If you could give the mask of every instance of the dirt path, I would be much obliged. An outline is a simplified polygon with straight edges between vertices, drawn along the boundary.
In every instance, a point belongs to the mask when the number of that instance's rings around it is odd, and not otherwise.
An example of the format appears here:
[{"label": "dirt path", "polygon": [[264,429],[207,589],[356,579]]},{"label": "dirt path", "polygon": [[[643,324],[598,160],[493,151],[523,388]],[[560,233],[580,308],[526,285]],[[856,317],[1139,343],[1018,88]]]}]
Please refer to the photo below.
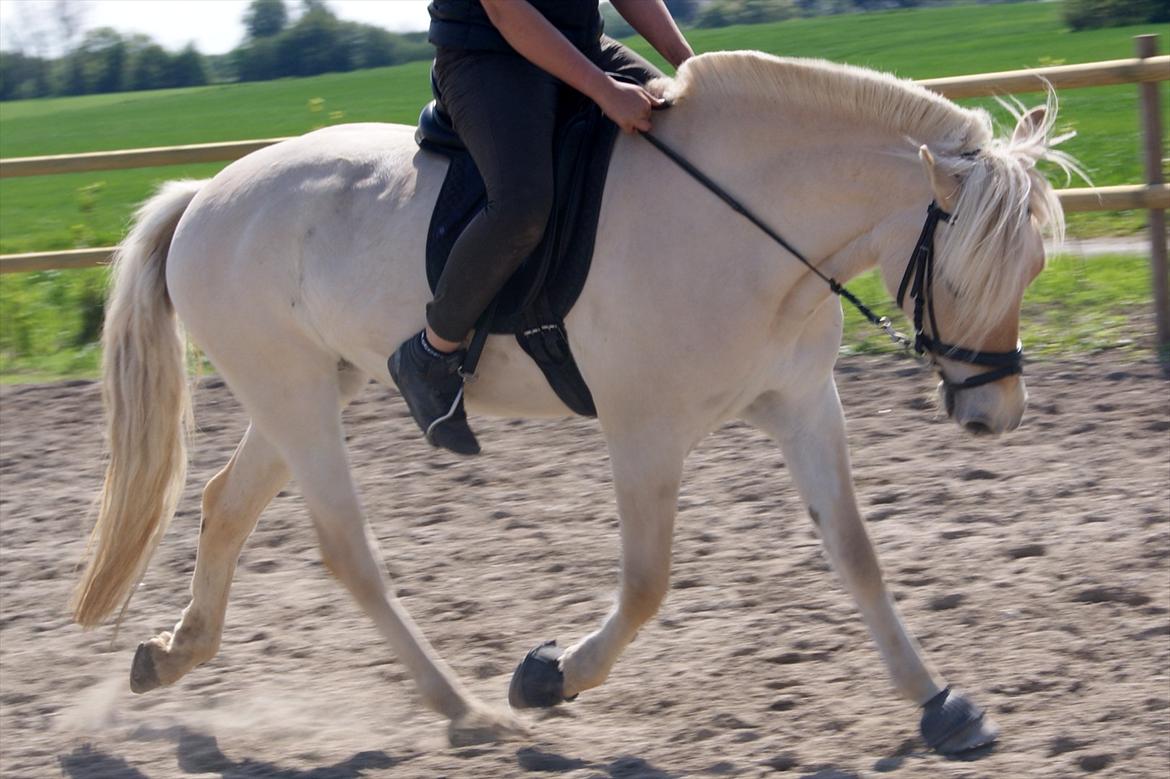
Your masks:
[{"label": "dirt path", "polygon": [[[1005,735],[997,751],[975,762],[947,761],[925,754],[917,738],[917,713],[895,697],[855,611],[829,572],[775,447],[742,424],[724,427],[691,456],[682,495],[671,597],[603,686],[560,710],[536,717],[531,742],[451,749],[438,719],[422,710],[400,666],[322,566],[295,484],[273,502],[242,556],[220,656],[173,687],[136,698],[126,687],[135,642],[173,625],[184,605],[198,534],[198,488],[228,457],[246,422],[230,395],[213,379],[200,391],[189,493],[113,645],[109,628],[85,634],[71,624],[64,609],[100,470],[100,397],[94,384],[0,387],[0,776],[9,777],[279,777],[290,779],[365,777],[671,777],[675,776],[964,777],[1166,776],[1170,751],[1170,386],[1154,365],[1105,356],[1029,366],[1032,405],[1022,430],[1000,441],[973,440],[933,414],[923,374],[910,363],[887,357],[843,359],[837,374],[849,417],[858,491],[893,589],[907,619],[940,670],[994,714]],[[348,413],[355,470],[400,594],[433,642],[477,693],[502,705],[513,664],[540,638],[573,641],[600,623],[616,581],[616,519],[603,444],[594,422],[477,421],[488,453],[473,464],[432,453],[416,438],[392,393],[373,386]],[[419,478],[436,468],[438,485]]]}]

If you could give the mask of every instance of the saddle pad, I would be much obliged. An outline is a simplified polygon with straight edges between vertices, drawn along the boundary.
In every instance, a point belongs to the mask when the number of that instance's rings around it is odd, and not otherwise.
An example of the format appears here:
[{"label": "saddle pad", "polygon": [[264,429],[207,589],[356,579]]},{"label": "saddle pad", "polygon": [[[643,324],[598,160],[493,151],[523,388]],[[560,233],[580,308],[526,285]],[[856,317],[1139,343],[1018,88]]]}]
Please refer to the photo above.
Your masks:
[{"label": "saddle pad", "polygon": [[[525,326],[525,312],[542,296],[548,301],[546,311],[561,322],[576,301],[587,277],[591,262],[607,170],[618,128],[592,103],[564,123],[555,147],[555,202],[543,239],[499,293],[490,331],[497,334],[519,333]],[[482,179],[468,152],[423,142],[423,147],[450,157],[450,165],[431,219],[427,240],[426,263],[428,282],[433,293],[454,243],[468,223],[483,207],[486,197]]]}]

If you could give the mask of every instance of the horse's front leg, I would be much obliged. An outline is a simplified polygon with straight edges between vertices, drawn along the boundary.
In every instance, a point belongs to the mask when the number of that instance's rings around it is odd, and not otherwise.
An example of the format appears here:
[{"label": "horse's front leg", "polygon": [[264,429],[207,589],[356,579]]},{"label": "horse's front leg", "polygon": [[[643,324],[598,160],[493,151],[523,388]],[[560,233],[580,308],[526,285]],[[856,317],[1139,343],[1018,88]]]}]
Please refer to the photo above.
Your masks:
[{"label": "horse's front leg", "polygon": [[877,645],[895,687],[905,697],[923,708],[921,730],[928,745],[940,752],[950,754],[971,750],[991,743],[997,736],[997,728],[965,697],[948,689],[937,673],[928,666],[915,639],[908,632],[883,581],[880,566],[857,505],[852,483],[844,419],[835,385],[830,377],[820,389],[794,402],[774,393],[767,393],[750,406],[744,418],[773,437],[782,447],[786,463],[817,527],[829,560],[855,602]]},{"label": "horse's front leg", "polygon": [[656,613],[669,587],[672,536],[685,447],[666,445],[651,435],[637,436],[628,431],[619,438],[610,437],[610,453],[619,510],[622,555],[620,589],[615,607],[601,627],[561,653],[551,642],[534,649],[515,670],[508,699],[515,708],[550,707],[603,683],[624,649],[634,640],[640,627]]}]

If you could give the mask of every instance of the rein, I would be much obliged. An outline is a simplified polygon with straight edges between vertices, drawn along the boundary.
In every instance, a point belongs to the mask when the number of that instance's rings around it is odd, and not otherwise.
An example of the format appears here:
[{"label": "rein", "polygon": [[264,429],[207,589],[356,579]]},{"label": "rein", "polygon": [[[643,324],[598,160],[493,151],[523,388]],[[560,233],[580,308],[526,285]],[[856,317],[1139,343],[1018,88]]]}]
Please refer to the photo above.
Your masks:
[{"label": "rein", "polygon": [[945,343],[939,338],[932,338],[923,331],[924,315],[929,317],[931,328],[937,337],[939,332],[930,295],[934,272],[934,242],[935,232],[940,221],[950,222],[952,217],[934,202],[929,205],[923,228],[909,260],[898,292],[897,301],[900,308],[907,292],[914,301],[914,340],[897,331],[888,317],[879,316],[834,278],[825,274],[773,229],[688,160],[656,136],[643,132],[641,136],[693,178],[790,253],[830,287],[832,292],[852,304],[871,324],[880,329],[896,344],[921,356],[928,354],[995,369],[971,376],[961,382],[951,382],[939,368],[943,384],[953,390],[963,390],[983,385],[1022,372],[1022,347],[1006,352],[985,352],[967,349]]}]

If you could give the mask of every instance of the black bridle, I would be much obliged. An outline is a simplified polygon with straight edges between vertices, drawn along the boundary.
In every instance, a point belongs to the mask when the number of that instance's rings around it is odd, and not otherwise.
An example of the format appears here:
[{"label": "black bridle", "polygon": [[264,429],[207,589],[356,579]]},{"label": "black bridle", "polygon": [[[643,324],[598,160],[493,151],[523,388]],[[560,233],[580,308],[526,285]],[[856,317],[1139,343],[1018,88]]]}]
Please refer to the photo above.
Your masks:
[{"label": "black bridle", "polygon": [[[952,382],[939,370],[943,383],[952,390],[961,390],[981,386],[1022,372],[1022,348],[1018,345],[1013,351],[997,352],[975,351],[942,342],[934,310],[932,295],[934,271],[934,237],[939,221],[950,223],[953,217],[932,201],[928,208],[925,222],[898,289],[897,304],[901,308],[908,292],[914,303],[913,320],[915,335],[912,347],[920,355],[928,354],[970,364],[992,368],[992,370],[973,375],[961,382]],[[924,332],[924,317],[928,317],[933,337]]]},{"label": "black bridle", "polygon": [[[914,336],[912,340],[895,329],[888,317],[879,317],[838,281],[822,272],[800,252],[720,186],[664,142],[649,133],[640,133],[643,137],[697,181],[793,255],[829,286],[832,292],[849,301],[870,323],[884,331],[893,342],[922,356],[939,357],[993,369],[970,377],[960,382],[951,382],[936,362],[936,367],[945,386],[953,391],[981,386],[1022,372],[1022,347],[1006,352],[992,352],[971,350],[945,343],[940,339],[931,296],[934,271],[934,238],[939,221],[950,222],[953,217],[933,202],[929,205],[924,225],[906,268],[897,296],[897,302],[901,308],[907,292],[914,301]],[[923,329],[928,316],[933,337],[927,335]]]}]

